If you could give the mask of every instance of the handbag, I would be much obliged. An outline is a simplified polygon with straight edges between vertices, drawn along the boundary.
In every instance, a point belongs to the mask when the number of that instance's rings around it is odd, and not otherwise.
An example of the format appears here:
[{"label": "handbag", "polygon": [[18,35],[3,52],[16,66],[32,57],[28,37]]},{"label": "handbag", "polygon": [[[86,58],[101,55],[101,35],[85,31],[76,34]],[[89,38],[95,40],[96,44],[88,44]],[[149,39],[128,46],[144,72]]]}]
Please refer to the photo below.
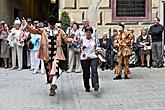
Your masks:
[{"label": "handbag", "polygon": [[96,50],[96,54],[100,54],[104,59],[106,56],[106,49],[99,47],[97,47]]}]

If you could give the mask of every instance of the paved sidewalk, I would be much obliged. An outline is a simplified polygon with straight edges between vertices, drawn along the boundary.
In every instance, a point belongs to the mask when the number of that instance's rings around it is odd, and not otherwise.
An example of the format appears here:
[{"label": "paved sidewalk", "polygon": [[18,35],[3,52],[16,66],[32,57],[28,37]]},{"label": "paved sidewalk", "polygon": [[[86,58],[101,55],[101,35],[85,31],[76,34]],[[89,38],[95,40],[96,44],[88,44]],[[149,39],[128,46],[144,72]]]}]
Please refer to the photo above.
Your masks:
[{"label": "paved sidewalk", "polygon": [[113,71],[99,71],[100,83],[100,88],[98,92],[94,92],[94,89],[91,93],[86,93],[83,87],[82,74],[76,73],[63,73],[61,77],[58,80],[58,86],[57,95],[52,97],[48,96],[49,90],[49,85],[45,85],[46,81],[45,75],[37,74],[33,75],[31,71],[27,70],[18,71],[16,70],[12,70],[0,68],[0,110],[165,110],[165,68],[155,69],[141,68],[131,68],[132,74],[132,79],[127,80],[121,79],[123,80],[112,80],[113,75]]}]

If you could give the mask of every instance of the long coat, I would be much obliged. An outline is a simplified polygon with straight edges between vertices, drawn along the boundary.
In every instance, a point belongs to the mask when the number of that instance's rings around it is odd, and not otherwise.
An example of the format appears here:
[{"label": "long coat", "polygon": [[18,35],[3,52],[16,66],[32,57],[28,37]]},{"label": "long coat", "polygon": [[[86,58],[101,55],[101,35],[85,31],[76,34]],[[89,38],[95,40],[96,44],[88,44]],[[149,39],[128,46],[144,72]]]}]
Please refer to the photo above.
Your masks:
[{"label": "long coat", "polygon": [[[68,38],[64,31],[62,29],[58,28],[58,35],[55,37],[57,37],[56,42],[56,46],[57,50],[56,51],[56,55],[54,57],[54,61],[52,63],[52,68],[49,74],[52,75],[54,75],[58,70],[55,68],[59,66],[58,65],[59,60],[65,60],[65,58],[62,48],[63,47],[61,45],[63,40],[65,43],[69,43],[71,41],[70,38]],[[48,42],[49,44],[48,39],[48,35],[45,29],[44,28],[36,29],[32,27],[28,26],[27,29],[27,30],[33,34],[40,34],[41,36],[41,38],[39,50],[38,58],[43,59],[45,61],[49,61],[49,47],[47,46],[49,46]]]},{"label": "long coat", "polygon": [[[32,27],[28,26],[27,30],[32,33],[35,34],[40,34],[42,36],[41,39],[40,44],[38,57],[41,59],[46,60],[44,61],[49,61],[49,57],[48,42],[48,35],[45,29],[44,28],[36,29]],[[70,38],[68,38],[64,31],[61,29],[59,29],[59,32],[57,36],[56,43],[57,49],[55,57],[55,59],[61,60],[65,60],[65,58],[62,48],[62,47],[61,45],[63,40],[65,43],[69,43],[70,42]]]}]

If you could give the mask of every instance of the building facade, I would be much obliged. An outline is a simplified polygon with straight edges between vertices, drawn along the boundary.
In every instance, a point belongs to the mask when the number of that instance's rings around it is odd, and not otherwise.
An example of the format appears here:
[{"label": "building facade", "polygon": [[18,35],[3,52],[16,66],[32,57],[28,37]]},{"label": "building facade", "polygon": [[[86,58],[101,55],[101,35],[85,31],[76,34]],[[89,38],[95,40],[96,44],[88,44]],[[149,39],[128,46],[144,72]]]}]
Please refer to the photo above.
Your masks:
[{"label": "building facade", "polygon": [[[127,29],[127,27],[129,27],[134,29],[137,36],[140,34],[140,28],[144,27],[148,27],[150,26],[152,22],[152,18],[157,17],[155,16],[160,16],[161,20],[161,22],[163,25],[165,20],[164,17],[164,0],[55,0],[57,4],[51,4],[51,0],[0,0],[1,4],[0,5],[0,20],[4,20],[11,24],[16,17],[29,17],[40,20],[45,20],[47,15],[49,15],[54,8],[53,13],[55,13],[59,11],[59,14],[64,11],[68,12],[71,19],[75,19],[78,23],[82,24],[82,19],[87,18],[88,18],[93,27],[95,27],[98,31],[99,36],[101,36],[103,32],[107,32],[110,36],[111,34],[113,29],[117,27],[119,22],[121,22],[125,24]],[[58,4],[58,7],[53,7]]]},{"label": "building facade", "polygon": [[[117,28],[119,22],[121,22],[125,24],[126,26],[126,28],[133,28],[135,31],[135,35],[137,35],[137,37],[140,33],[140,29],[143,27],[149,27],[152,23],[152,18],[156,17],[158,14],[159,0],[99,0],[100,1],[98,6],[96,10],[95,10],[97,14],[96,13],[96,17],[93,12],[91,13],[88,12],[91,6],[92,7],[93,6],[92,1],[94,2],[99,1],[97,0],[60,0],[59,7],[59,11],[61,12],[65,11],[69,13],[70,18],[75,20],[79,23],[83,22],[82,21],[82,19],[87,18],[89,19],[92,24],[93,20],[96,22],[97,26],[96,27],[98,31],[98,34],[101,36],[103,32],[105,32],[109,33],[110,36],[111,34],[113,29],[116,28]],[[90,18],[89,17],[88,17],[90,14]],[[92,17],[92,20],[91,19],[90,19]]]},{"label": "building facade", "polygon": [[[43,20],[45,20],[46,16],[50,13],[51,13],[52,9],[56,6],[56,4],[52,4],[50,0],[0,0],[0,20],[3,20],[10,24],[12,24],[12,23],[16,17],[26,17],[24,18],[30,17],[34,19]],[[52,10],[54,11],[58,11],[58,9],[56,10]]]}]

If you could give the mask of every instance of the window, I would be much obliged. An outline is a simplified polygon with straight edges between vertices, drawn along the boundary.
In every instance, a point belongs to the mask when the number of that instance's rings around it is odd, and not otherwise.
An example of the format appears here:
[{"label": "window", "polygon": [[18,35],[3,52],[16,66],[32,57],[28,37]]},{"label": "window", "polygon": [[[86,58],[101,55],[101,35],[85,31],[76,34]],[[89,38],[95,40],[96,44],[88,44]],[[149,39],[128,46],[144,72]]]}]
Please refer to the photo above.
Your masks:
[{"label": "window", "polygon": [[116,13],[117,17],[124,17],[122,16],[128,17],[132,16],[133,17],[145,17],[145,0],[135,0],[137,1],[133,0],[117,0],[116,7]]},{"label": "window", "polygon": [[150,20],[151,8],[151,4],[150,0],[112,0],[113,7],[112,8],[112,20],[115,21],[126,21],[124,22],[129,21],[148,21]]}]

